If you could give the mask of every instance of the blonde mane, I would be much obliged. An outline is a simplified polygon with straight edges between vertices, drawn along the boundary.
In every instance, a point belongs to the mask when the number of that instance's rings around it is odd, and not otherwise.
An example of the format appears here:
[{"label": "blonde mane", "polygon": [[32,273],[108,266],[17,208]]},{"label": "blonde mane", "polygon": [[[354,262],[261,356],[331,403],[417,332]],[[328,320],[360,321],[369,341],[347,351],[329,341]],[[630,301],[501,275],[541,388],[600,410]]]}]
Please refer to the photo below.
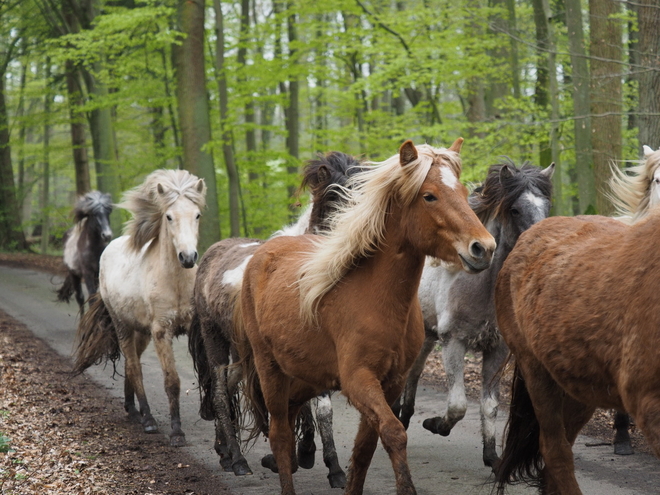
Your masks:
[{"label": "blonde mane", "polygon": [[606,195],[615,207],[617,215],[627,218],[633,223],[642,218],[650,211],[650,197],[655,173],[660,165],[660,152],[648,152],[645,147],[645,159],[632,166],[622,170],[611,164],[612,176],[609,182],[610,192]]},{"label": "blonde mane", "polygon": [[[149,174],[142,184],[124,193],[122,201],[118,206],[131,212],[134,217],[125,224],[124,235],[130,236],[129,247],[137,252],[148,242],[158,237],[161,227],[163,216],[166,210],[181,197],[187,198],[201,209],[205,207],[205,199],[206,188],[203,184],[200,191],[199,186],[199,178],[185,170],[173,170],[159,169]],[[162,193],[158,189],[160,185]]]},{"label": "blonde mane", "polygon": [[386,216],[391,202],[395,200],[405,207],[414,200],[432,165],[436,159],[444,160],[459,178],[461,166],[459,153],[443,148],[434,148],[428,145],[416,146],[418,158],[405,166],[400,165],[399,153],[382,162],[365,164],[366,171],[357,173],[349,179],[347,187],[343,189],[344,201],[335,215],[330,219],[330,230],[315,239],[312,251],[305,254],[299,273],[300,307],[303,321],[314,323],[319,300],[339,282],[360,259],[373,255],[384,241]]}]

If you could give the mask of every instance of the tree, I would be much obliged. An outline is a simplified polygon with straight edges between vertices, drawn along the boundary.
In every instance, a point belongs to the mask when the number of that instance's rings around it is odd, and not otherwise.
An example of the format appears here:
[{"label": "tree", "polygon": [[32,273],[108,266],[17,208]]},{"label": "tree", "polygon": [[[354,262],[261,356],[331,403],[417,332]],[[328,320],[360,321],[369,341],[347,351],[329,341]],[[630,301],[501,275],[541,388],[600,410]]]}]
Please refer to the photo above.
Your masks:
[{"label": "tree", "polygon": [[174,66],[176,67],[177,101],[183,148],[183,161],[185,169],[205,180],[207,188],[207,209],[203,216],[200,225],[199,250],[203,252],[220,237],[216,176],[212,156],[205,148],[211,140],[211,130],[206,80],[204,50],[204,34],[205,2],[201,0],[179,0],[178,9],[179,30],[183,35],[180,46],[173,47]]},{"label": "tree", "polygon": [[613,208],[606,195],[608,188],[608,181],[611,174],[610,164],[620,162],[622,150],[622,34],[621,21],[615,17],[620,13],[620,2],[616,0],[589,0],[590,29],[591,91],[592,137],[597,214],[607,215],[613,213]]},{"label": "tree", "polygon": [[639,81],[639,104],[640,112],[638,121],[639,127],[639,144],[650,146],[654,151],[660,148],[660,18],[660,9],[656,0],[640,0],[638,5],[639,35],[640,68]]}]

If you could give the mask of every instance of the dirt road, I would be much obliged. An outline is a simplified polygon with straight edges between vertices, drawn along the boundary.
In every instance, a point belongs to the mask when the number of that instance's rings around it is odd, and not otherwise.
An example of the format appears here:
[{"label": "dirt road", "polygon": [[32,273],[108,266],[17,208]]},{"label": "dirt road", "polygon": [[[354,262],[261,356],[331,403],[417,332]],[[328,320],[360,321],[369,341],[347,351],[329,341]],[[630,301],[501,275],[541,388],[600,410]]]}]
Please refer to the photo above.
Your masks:
[{"label": "dirt road", "polygon": [[[419,494],[489,494],[493,488],[489,481],[490,470],[482,466],[479,428],[478,405],[471,403],[466,417],[448,437],[432,436],[421,427],[421,419],[441,412],[445,397],[434,390],[422,388],[418,395],[418,411],[409,430],[409,460],[414,480]],[[56,304],[53,291],[58,280],[44,273],[0,266],[0,308],[26,324],[33,333],[44,340],[59,353],[65,356],[70,356],[75,326],[76,306]],[[176,360],[182,383],[182,417],[188,445],[184,448],[198,459],[236,494],[270,494],[279,492],[278,476],[260,467],[259,459],[269,451],[267,442],[261,441],[246,455],[255,475],[239,478],[220,471],[213,447],[213,424],[199,419],[197,414],[198,400],[191,363],[184,338],[175,343]],[[660,492],[660,461],[650,456],[640,454],[619,458],[611,453],[611,446],[586,447],[592,440],[580,436],[575,449],[578,479],[585,494],[647,494]],[[161,369],[152,350],[148,348],[143,361],[145,384],[152,409],[164,435],[169,433],[166,398],[163,388]],[[333,399],[335,414],[335,435],[340,461],[344,467],[348,462],[357,423],[357,414],[338,393]],[[391,466],[383,449],[379,446],[366,482],[365,494],[382,495],[395,493]],[[316,467],[307,471],[302,470],[294,476],[298,493],[319,495],[342,493],[329,488],[326,479],[326,471],[318,453]],[[110,370],[99,366],[89,370],[90,376],[112,396],[119,397],[123,394],[123,383],[112,379]],[[535,493],[530,488],[516,487],[510,490],[511,494]],[[500,432],[505,421],[502,416],[497,427]],[[123,416],[124,411],[118,408],[115,414]]]}]

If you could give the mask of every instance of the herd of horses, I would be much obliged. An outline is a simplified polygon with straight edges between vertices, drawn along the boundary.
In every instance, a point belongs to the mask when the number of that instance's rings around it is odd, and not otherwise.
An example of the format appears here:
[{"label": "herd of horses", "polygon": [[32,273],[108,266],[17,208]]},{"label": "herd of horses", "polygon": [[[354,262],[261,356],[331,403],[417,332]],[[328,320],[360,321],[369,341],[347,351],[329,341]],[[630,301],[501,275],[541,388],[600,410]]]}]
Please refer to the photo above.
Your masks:
[{"label": "herd of horses", "polygon": [[[466,351],[483,353],[481,409],[484,464],[493,468],[496,490],[502,494],[509,483],[526,482],[549,494],[581,494],[574,473],[572,444],[597,407],[616,409],[622,453],[630,452],[627,413],[631,414],[656,455],[660,457],[660,364],[655,353],[660,343],[659,291],[655,290],[660,271],[647,242],[660,218],[660,152],[644,147],[644,161],[628,173],[614,169],[611,196],[621,216],[549,217],[554,164],[543,170],[526,162],[519,167],[508,159],[490,167],[486,179],[470,194],[461,182],[460,137],[448,149],[404,142],[396,155],[380,163],[371,163],[334,151],[306,164],[301,189],[309,188],[312,202],[295,224],[273,234],[269,240],[231,238],[212,245],[198,262],[197,243],[199,219],[205,205],[205,182],[184,170],[158,170],[125,195],[119,206],[133,214],[122,236],[110,242],[111,198],[94,191],[81,198],[73,211],[77,222],[67,235],[64,256],[69,272],[57,298],[68,302],[74,292],[81,311],[74,356],[74,371],[80,373],[92,365],[124,358],[125,409],[149,434],[158,430],[145,394],[139,358],[152,339],[161,364],[170,408],[172,446],[186,444],[179,411],[180,382],[174,362],[172,339],[186,333],[199,385],[201,418],[215,421],[215,448],[223,468],[240,476],[253,473],[241,451],[241,440],[267,435],[272,453],[260,462],[279,474],[282,494],[295,494],[292,473],[314,463],[314,428],[319,427],[330,485],[360,494],[379,439],[391,459],[398,494],[416,494],[407,460],[407,428],[414,411],[416,387],[428,356],[439,340],[450,391],[445,415],[423,421],[424,429],[446,436],[465,415],[464,358]],[[340,390],[361,415],[348,475],[341,469],[333,441],[331,392]],[[501,374],[509,358],[514,364],[511,402],[502,455],[497,455],[495,432]],[[85,282],[89,298],[86,311],[80,280]]]}]

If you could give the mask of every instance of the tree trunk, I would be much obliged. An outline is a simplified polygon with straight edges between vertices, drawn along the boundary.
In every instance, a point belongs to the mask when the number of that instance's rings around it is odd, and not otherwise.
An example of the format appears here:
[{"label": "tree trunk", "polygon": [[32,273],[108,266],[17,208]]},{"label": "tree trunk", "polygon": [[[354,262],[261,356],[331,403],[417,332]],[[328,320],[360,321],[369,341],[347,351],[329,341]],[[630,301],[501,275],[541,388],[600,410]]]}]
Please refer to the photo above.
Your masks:
[{"label": "tree trunk", "polygon": [[20,209],[15,187],[10,144],[9,123],[5,98],[5,71],[0,72],[0,248],[5,249],[23,250],[27,248],[24,232],[21,227],[20,216]]},{"label": "tree trunk", "polygon": [[509,34],[510,44],[510,58],[512,78],[512,86],[514,98],[519,99],[521,94],[520,85],[520,68],[518,46],[518,42],[514,36],[517,35],[516,4],[515,0],[506,0],[506,4],[508,12],[508,19],[506,26]]},{"label": "tree trunk", "polygon": [[639,77],[639,106],[641,110],[638,121],[639,127],[639,140],[641,145],[648,145],[654,150],[660,149],[660,19],[660,11],[657,0],[640,0],[638,7],[640,64],[642,68]]},{"label": "tree trunk", "polygon": [[[50,93],[50,88],[47,89],[44,99],[44,112],[45,118],[44,122],[43,153],[42,184],[40,203],[41,209],[41,224],[42,228],[40,248],[41,248],[41,254],[47,254],[49,242],[50,230],[49,207],[50,168],[49,155],[50,134],[51,130],[50,120],[51,104],[52,97]],[[46,78],[47,84],[49,84],[51,75],[50,58],[47,56],[46,65]]]},{"label": "tree trunk", "polygon": [[240,236],[240,207],[239,203],[240,185],[240,180],[234,157],[232,145],[232,134],[231,127],[228,123],[228,94],[225,70],[224,51],[224,20],[220,0],[213,0],[216,26],[216,77],[218,85],[220,112],[220,118],[222,146],[224,159],[228,177],[229,193],[230,227],[230,236],[235,237]]},{"label": "tree trunk", "polygon": [[575,155],[576,159],[575,167],[577,176],[578,190],[579,212],[583,214],[595,210],[596,200],[592,162],[591,131],[589,85],[589,71],[584,44],[581,4],[580,0],[565,0],[568,35],[571,56],[574,124]]},{"label": "tree trunk", "polygon": [[176,70],[178,111],[182,137],[184,168],[205,180],[207,188],[207,209],[202,217],[199,232],[199,251],[203,252],[220,238],[217,186],[212,155],[204,149],[211,139],[208,96],[207,96],[204,51],[204,28],[205,6],[203,0],[179,0],[178,11],[180,31],[187,35],[181,41],[181,45],[172,47]]},{"label": "tree trunk", "polygon": [[590,20],[591,92],[592,125],[592,138],[596,195],[596,209],[598,214],[607,215],[613,213],[612,205],[605,195],[608,190],[608,182],[611,175],[610,164],[620,160],[622,147],[622,64],[622,35],[621,20],[611,17],[620,13],[620,2],[616,0],[589,0]]},{"label": "tree trunk", "polygon": [[[288,5],[287,25],[288,39],[289,43],[288,66],[290,71],[289,78],[289,96],[286,127],[287,129],[287,150],[290,157],[290,161],[287,170],[289,174],[299,175],[299,169],[299,84],[298,77],[295,73],[295,68],[297,64],[297,51],[294,47],[297,40],[296,19],[296,15],[291,2]],[[291,185],[289,189],[290,196],[294,196],[297,186]]]},{"label": "tree trunk", "polygon": [[553,176],[553,194],[554,198],[553,213],[560,216],[564,212],[562,186],[562,172],[560,164],[558,149],[558,120],[559,116],[558,103],[558,94],[556,70],[556,53],[553,29],[549,22],[550,14],[550,8],[547,0],[532,0],[538,49],[537,58],[537,76],[535,98],[535,102],[540,109],[546,110],[549,103],[551,124],[550,131],[550,140],[541,139],[539,143],[540,153],[540,166],[544,168],[554,161],[556,166]]}]

